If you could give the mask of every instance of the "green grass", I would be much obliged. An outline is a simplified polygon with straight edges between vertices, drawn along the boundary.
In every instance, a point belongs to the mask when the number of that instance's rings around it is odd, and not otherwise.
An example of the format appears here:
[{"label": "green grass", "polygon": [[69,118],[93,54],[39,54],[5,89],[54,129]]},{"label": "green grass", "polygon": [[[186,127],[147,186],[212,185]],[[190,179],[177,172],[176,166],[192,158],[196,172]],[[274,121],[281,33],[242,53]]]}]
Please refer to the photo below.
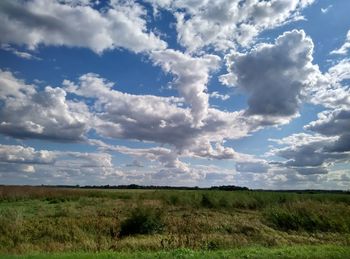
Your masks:
[{"label": "green grass", "polygon": [[72,253],[50,254],[42,254],[19,256],[4,256],[3,259],[40,259],[49,258],[56,259],[95,258],[100,259],[117,258],[121,259],[132,258],[138,259],[147,258],[151,259],[156,258],[216,258],[264,258],[268,259],[273,258],[303,258],[307,259],[316,258],[340,258],[338,259],[350,258],[350,247],[326,246],[296,246],[292,247],[280,247],[276,248],[254,247],[250,247],[238,249],[211,251],[198,251],[187,249],[180,249],[169,251],[147,252],[138,251],[134,252],[113,252],[91,253]]},{"label": "green grass", "polygon": [[330,193],[298,193],[245,191],[163,190],[94,190],[27,187],[0,187],[0,254],[67,253],[75,252],[102,253],[110,251],[119,253],[131,251],[153,252],[167,250],[180,252],[187,251],[178,249],[190,249],[208,251],[217,251],[228,250],[232,253],[246,247],[266,247],[274,249],[304,245],[315,247],[328,245],[337,248],[350,246],[350,195]]},{"label": "green grass", "polygon": [[350,207],[345,204],[340,204],[305,201],[299,201],[297,202],[284,204],[280,206],[266,209],[264,215],[267,223],[276,228],[285,231],[291,230],[296,231],[303,231],[314,232],[318,231],[325,232],[331,232],[346,233],[350,232]]}]

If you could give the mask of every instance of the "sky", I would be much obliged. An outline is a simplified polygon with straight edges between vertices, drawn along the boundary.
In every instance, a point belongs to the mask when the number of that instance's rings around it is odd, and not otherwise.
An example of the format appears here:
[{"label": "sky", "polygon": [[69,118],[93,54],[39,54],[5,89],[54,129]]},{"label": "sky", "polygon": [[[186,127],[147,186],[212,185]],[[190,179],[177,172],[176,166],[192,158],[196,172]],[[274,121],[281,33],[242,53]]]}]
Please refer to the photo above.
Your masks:
[{"label": "sky", "polygon": [[236,185],[260,189],[350,189],[350,17],[350,0],[149,0],[139,1],[117,0],[1,0],[0,8],[0,184],[39,185],[119,185],[124,184],[190,186]]}]

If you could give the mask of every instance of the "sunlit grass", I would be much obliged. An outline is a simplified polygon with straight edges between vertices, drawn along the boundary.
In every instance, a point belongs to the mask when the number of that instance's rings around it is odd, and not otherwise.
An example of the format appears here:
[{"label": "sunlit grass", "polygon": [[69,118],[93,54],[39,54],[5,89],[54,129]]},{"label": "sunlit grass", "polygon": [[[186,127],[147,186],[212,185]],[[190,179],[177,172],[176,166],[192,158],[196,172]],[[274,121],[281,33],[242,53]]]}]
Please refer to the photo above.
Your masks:
[{"label": "sunlit grass", "polygon": [[[332,245],[336,247],[350,246],[350,194],[308,194],[269,192],[235,191],[210,191],[196,190],[192,191],[172,190],[90,190],[23,187],[0,187],[0,254],[14,254],[72,252],[86,252],[91,253],[107,251],[153,251],[181,249],[214,250],[245,248],[253,246],[273,247],[301,245]],[[121,234],[123,224],[141,221],[144,226],[136,231],[128,229],[127,234]],[[142,217],[133,218],[133,211],[141,211]],[[157,217],[161,211],[162,220],[158,222]]]}]

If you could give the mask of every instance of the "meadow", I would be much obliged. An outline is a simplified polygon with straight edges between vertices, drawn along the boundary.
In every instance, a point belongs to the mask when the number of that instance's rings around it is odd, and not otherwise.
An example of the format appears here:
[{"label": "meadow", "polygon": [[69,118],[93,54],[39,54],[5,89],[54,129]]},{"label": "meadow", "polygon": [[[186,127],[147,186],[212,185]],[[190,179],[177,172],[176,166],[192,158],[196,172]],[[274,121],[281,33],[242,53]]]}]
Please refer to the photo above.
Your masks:
[{"label": "meadow", "polygon": [[164,258],[201,258],[205,257],[216,258],[268,258],[281,256],[285,258],[350,258],[350,195],[346,193],[267,192],[263,191],[178,190],[114,190],[32,187],[0,186],[0,255],[5,258],[45,258],[49,255],[53,258],[100,258]]}]

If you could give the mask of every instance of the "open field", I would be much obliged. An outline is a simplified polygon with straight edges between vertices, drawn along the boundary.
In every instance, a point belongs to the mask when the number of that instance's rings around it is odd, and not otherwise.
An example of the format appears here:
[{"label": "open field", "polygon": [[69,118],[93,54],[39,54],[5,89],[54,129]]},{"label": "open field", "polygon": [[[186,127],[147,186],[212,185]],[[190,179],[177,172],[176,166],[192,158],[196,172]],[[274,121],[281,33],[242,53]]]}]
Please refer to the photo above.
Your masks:
[{"label": "open field", "polygon": [[53,258],[74,258],[79,255],[83,258],[97,252],[96,258],[110,258],[117,253],[119,258],[152,258],[156,257],[193,258],[209,257],[213,258],[250,256],[248,258],[265,258],[280,254],[288,255],[292,258],[299,258],[301,253],[312,255],[316,258],[323,254],[330,258],[339,258],[350,257],[350,195],[343,193],[301,193],[248,191],[160,190],[97,190],[30,187],[10,187],[2,186],[0,190],[0,251],[1,255],[18,254],[39,254],[33,258],[44,258],[47,253],[54,253]]}]

